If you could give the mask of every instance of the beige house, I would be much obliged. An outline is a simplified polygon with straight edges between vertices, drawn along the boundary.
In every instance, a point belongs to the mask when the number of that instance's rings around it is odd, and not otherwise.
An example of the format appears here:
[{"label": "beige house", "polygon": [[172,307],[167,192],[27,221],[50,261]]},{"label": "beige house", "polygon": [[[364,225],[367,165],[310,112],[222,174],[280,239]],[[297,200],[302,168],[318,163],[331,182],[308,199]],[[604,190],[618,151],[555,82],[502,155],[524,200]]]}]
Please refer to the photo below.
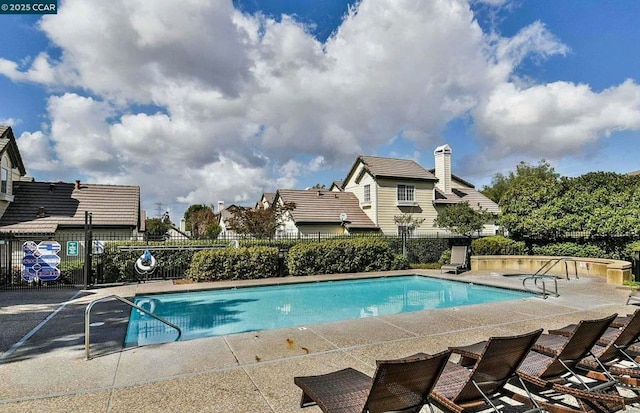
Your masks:
[{"label": "beige house", "polygon": [[21,157],[12,129],[7,126],[0,125],[0,216],[2,216],[10,204],[14,201],[15,197],[13,193],[13,183],[21,180],[26,174],[26,170]]},{"label": "beige house", "polygon": [[276,194],[274,202],[283,205],[287,203],[295,203],[295,208],[285,214],[282,227],[279,232],[279,236],[300,236],[337,235],[379,231],[378,227],[359,206],[359,201],[354,194],[347,192],[342,192],[320,189],[297,190],[289,189],[279,189]]},{"label": "beige house", "polygon": [[[434,222],[439,212],[448,205],[467,201],[471,207],[477,209],[482,208],[493,213],[499,213],[498,205],[483,195],[470,183],[452,174],[451,167],[451,157],[452,151],[449,145],[442,145],[434,150],[435,168],[430,170],[425,169],[413,160],[387,158],[363,155],[358,157],[343,182],[343,191],[355,195],[362,210],[376,226],[380,228],[385,234],[392,235],[412,230],[398,225],[394,217],[410,214],[417,219],[424,219],[423,223],[415,230],[421,233],[436,233],[447,234],[446,230],[434,226]],[[483,235],[492,235],[497,232],[494,224],[484,226]]]}]

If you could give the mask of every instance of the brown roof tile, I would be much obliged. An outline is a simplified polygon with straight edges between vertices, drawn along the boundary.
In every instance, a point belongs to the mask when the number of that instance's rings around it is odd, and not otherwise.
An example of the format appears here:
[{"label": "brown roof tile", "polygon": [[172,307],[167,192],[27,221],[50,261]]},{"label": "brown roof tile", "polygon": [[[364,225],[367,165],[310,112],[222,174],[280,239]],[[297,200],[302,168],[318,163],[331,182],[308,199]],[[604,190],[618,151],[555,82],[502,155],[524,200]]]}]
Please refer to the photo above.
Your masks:
[{"label": "brown roof tile", "polygon": [[376,178],[379,177],[406,179],[411,180],[420,180],[437,181],[435,175],[421,166],[413,160],[389,158],[360,155],[357,159],[354,165],[351,169],[348,176],[344,181],[347,182],[350,176],[356,169],[358,162],[364,163],[364,168]]},{"label": "brown roof tile", "polygon": [[378,228],[369,218],[359,206],[359,201],[353,193],[347,192],[340,192],[325,190],[302,190],[282,189],[278,191],[278,195],[284,202],[289,203],[293,202],[296,206],[292,212],[292,216],[296,224],[337,224],[341,223],[340,214],[344,212],[348,217],[346,224],[347,228],[376,229]]},{"label": "brown roof tile", "polygon": [[475,189],[471,188],[457,189],[453,189],[451,194],[445,194],[439,189],[435,187],[435,197],[434,204],[440,205],[454,204],[467,201],[472,209],[478,210],[481,207],[489,212],[496,214],[500,212],[499,206],[494,202]]},{"label": "brown roof tile", "polygon": [[[92,214],[92,222],[94,227],[125,227],[138,228],[140,220],[140,188],[136,186],[108,185],[96,184],[81,184],[80,189],[74,189],[75,184],[60,182],[56,183],[48,182],[15,182],[13,186],[14,200],[9,206],[0,220],[0,231],[10,231],[23,232],[36,228],[49,229],[62,226],[77,227],[84,225],[86,210]],[[43,207],[44,216],[38,217]]]}]

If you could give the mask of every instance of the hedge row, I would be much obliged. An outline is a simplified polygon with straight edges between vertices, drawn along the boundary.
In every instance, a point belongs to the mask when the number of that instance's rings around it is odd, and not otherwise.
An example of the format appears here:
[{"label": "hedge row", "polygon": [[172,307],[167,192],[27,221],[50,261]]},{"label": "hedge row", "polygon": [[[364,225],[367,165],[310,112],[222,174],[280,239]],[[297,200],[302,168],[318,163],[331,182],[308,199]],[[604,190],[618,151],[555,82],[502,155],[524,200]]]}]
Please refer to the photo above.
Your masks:
[{"label": "hedge row", "polygon": [[381,239],[371,238],[357,238],[353,239],[328,240],[316,243],[304,243],[292,246],[288,253],[288,269],[290,275],[309,275],[333,273],[343,273],[377,271],[384,271],[392,269],[395,265],[403,265],[396,258],[388,243]]},{"label": "hedge row", "polygon": [[270,247],[241,247],[239,248],[229,248],[210,250],[202,250],[195,253],[187,272],[187,278],[196,281],[232,280],[265,278],[278,276],[278,248]]},{"label": "hedge row", "polygon": [[491,236],[477,239],[472,241],[471,245],[472,253],[475,255],[521,255],[525,254],[526,246],[524,242],[513,240],[500,235]]}]

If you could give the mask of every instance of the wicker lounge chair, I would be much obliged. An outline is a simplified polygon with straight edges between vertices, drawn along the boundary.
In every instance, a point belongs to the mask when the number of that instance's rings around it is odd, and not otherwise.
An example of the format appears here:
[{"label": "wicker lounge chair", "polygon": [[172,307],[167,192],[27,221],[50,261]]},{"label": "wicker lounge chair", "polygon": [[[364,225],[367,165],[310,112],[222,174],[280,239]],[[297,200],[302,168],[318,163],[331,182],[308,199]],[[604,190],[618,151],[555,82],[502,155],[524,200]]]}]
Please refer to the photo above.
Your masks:
[{"label": "wicker lounge chair", "polygon": [[468,249],[467,246],[451,246],[451,255],[450,264],[446,264],[441,267],[441,273],[445,271],[450,272],[454,271],[457,275],[459,271],[467,268],[467,253]]},{"label": "wicker lounge chair", "polygon": [[[585,370],[588,377],[596,378],[601,381],[616,380],[628,385],[636,386],[640,385],[640,365],[635,359],[635,354],[629,350],[640,338],[640,309],[625,318],[626,322],[621,327],[615,328],[609,327],[591,350],[591,355],[580,361],[577,366],[580,369]],[[550,330],[548,335],[544,335],[534,344],[534,349],[544,354],[553,355],[563,344],[577,327],[574,323],[560,329]],[[621,316],[615,319],[620,320]]]},{"label": "wicker lounge chair", "polygon": [[491,409],[495,411],[500,411],[500,403],[495,399],[505,396],[531,405],[530,411],[537,411],[541,409],[531,397],[523,399],[503,387],[511,380],[516,378],[516,371],[529,352],[532,345],[542,332],[542,328],[530,333],[517,336],[505,337],[493,337],[486,341],[473,368],[469,369],[457,363],[448,362],[434,389],[431,394],[431,399],[436,406],[447,412],[464,412],[470,409]]},{"label": "wicker lounge chair", "polygon": [[[518,370],[518,376],[535,388],[537,394],[546,398],[545,404],[550,402],[554,406],[560,405],[557,410],[563,410],[570,407],[563,404],[556,396],[573,396],[580,407],[580,411],[598,411],[611,412],[624,409],[626,399],[620,395],[612,382],[603,383],[597,382],[597,386],[591,385],[575,372],[576,365],[588,355],[590,350],[606,330],[617,314],[605,318],[593,320],[584,320],[579,323],[571,336],[554,355],[545,355],[534,350],[530,351]],[[453,352],[461,355],[461,363],[465,365],[471,365],[480,357],[483,342],[467,346],[450,348]],[[577,382],[580,387],[574,387],[573,379]]]},{"label": "wicker lounge chair", "polygon": [[294,383],[303,390],[300,406],[304,407],[316,404],[323,412],[330,413],[368,412],[373,413],[393,411],[418,412],[428,401],[428,396],[440,375],[450,355],[449,350],[433,355],[419,354],[402,359],[377,362],[377,369],[373,378],[352,368],[345,369],[323,375],[316,376],[294,377]]}]

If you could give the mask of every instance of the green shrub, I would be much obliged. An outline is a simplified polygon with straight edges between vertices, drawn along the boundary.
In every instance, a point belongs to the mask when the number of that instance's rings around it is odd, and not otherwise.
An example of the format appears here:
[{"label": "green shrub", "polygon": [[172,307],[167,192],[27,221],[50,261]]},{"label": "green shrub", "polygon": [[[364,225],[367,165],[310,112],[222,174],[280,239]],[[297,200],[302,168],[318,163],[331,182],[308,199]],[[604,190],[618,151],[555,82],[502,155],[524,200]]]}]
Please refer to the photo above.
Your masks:
[{"label": "green shrub", "polygon": [[439,259],[438,258],[438,263],[440,266],[451,263],[450,262],[451,256],[451,250],[449,249],[443,251]]},{"label": "green shrub", "polygon": [[640,251],[640,241],[635,241],[628,244],[624,247],[624,250],[623,255],[624,253],[623,259],[631,261],[635,260],[635,256],[636,252]]},{"label": "green shrub", "polygon": [[405,270],[411,268],[410,265],[409,259],[402,254],[394,254],[393,260],[391,266],[390,270]]},{"label": "green shrub", "polygon": [[295,245],[288,251],[287,263],[290,275],[306,275],[378,271],[385,271],[390,269],[394,259],[394,254],[386,241],[376,238],[354,238],[350,239],[327,240],[314,243],[303,243]]},{"label": "green shrub", "polygon": [[572,242],[564,242],[562,243],[555,243],[544,245],[534,245],[532,248],[532,254],[535,255],[558,256],[577,257],[600,258],[607,257],[606,252],[601,248],[595,245],[587,244],[580,244]]},{"label": "green shrub", "polygon": [[525,252],[526,246],[524,242],[520,241],[515,241],[500,235],[497,235],[480,238],[472,241],[471,246],[473,256],[474,255],[523,255]]},{"label": "green shrub", "polygon": [[238,248],[225,248],[210,250],[202,250],[194,253],[191,263],[187,272],[187,277],[194,281],[232,280],[266,278],[278,276],[278,249],[271,247],[242,247]]},{"label": "green shrub", "polygon": [[[443,251],[450,248],[448,239],[440,238],[408,238],[406,241],[406,251],[407,257],[410,263],[436,263]],[[402,239],[399,237],[388,237],[384,239],[395,253],[402,253]]]}]

